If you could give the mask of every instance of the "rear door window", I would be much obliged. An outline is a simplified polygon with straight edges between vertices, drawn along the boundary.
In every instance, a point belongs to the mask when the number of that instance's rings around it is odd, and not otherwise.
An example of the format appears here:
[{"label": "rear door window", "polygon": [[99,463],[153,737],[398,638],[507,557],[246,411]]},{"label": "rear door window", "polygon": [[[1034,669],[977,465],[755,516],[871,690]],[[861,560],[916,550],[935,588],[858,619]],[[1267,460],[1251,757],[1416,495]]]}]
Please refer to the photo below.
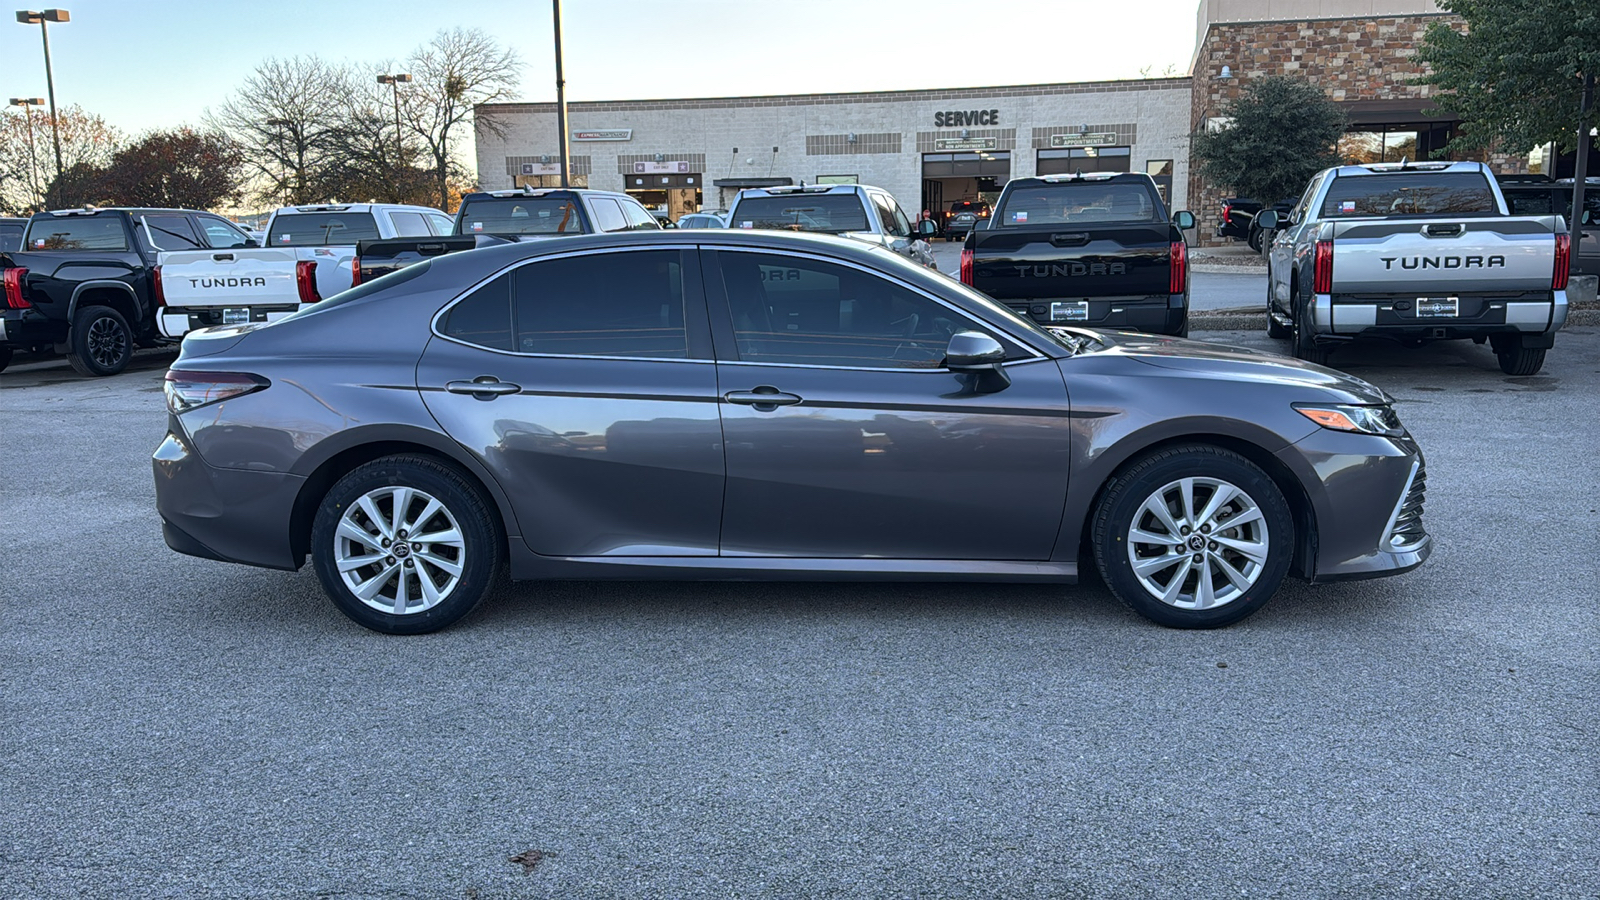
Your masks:
[{"label": "rear door window", "polygon": [[281,215],[274,217],[268,237],[268,245],[272,247],[329,246],[351,245],[364,240],[377,240],[381,237],[371,212],[316,212]]},{"label": "rear door window", "polygon": [[437,213],[425,214],[435,236],[447,236],[454,234],[454,222],[451,217]]},{"label": "rear door window", "polygon": [[144,215],[143,220],[149,239],[158,251],[181,251],[201,249],[204,247],[197,235],[187,216],[175,215]]},{"label": "rear door window", "polygon": [[683,359],[689,356],[684,297],[682,250],[642,250],[577,256],[529,263],[515,270],[513,314],[517,351],[524,353],[661,359]]},{"label": "rear door window", "polygon": [[398,237],[413,237],[432,236],[426,222],[420,213],[400,211],[391,211],[388,215]]},{"label": "rear door window", "polygon": [[470,344],[496,350],[507,351],[512,350],[512,338],[510,294],[512,275],[508,273],[497,277],[451,307],[440,322],[440,332],[446,336]]},{"label": "rear door window", "polygon": [[590,207],[596,219],[596,226],[600,232],[616,232],[628,230],[629,225],[616,201],[609,198],[595,197],[590,199]]},{"label": "rear door window", "polygon": [[636,202],[618,200],[619,204],[622,208],[624,215],[628,222],[630,230],[659,230],[660,226],[653,215],[641,205]]},{"label": "rear door window", "polygon": [[26,237],[26,248],[32,250],[74,250],[125,251],[129,249],[126,234],[121,219],[113,214],[96,216],[41,216],[30,221]]},{"label": "rear door window", "polygon": [[1491,216],[1500,214],[1486,176],[1475,172],[1403,172],[1378,175],[1359,175],[1333,178],[1322,201],[1320,215],[1324,218],[1393,216]]},{"label": "rear door window", "polygon": [[0,251],[15,251],[21,248],[24,226],[20,224],[0,224]]}]

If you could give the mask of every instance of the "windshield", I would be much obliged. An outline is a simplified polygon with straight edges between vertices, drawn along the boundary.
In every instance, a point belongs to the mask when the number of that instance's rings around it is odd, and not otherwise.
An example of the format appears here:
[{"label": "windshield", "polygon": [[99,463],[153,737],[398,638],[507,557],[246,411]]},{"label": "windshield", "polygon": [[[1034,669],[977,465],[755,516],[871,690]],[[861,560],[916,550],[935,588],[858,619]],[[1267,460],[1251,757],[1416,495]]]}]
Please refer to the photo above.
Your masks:
[{"label": "windshield", "polygon": [[1119,182],[1077,181],[1020,186],[1006,195],[999,219],[1001,227],[1043,224],[1074,224],[1096,222],[1154,223],[1164,221],[1164,213],[1147,185],[1137,182]]},{"label": "windshield", "polygon": [[1393,174],[1348,176],[1335,178],[1322,201],[1321,216],[1325,218],[1421,215],[1493,216],[1500,213],[1487,178],[1481,173],[1406,172]]},{"label": "windshield", "polygon": [[739,201],[733,213],[731,227],[811,232],[835,234],[870,230],[864,206],[857,195],[852,193],[823,195],[791,194],[771,196],[751,196]]},{"label": "windshield", "polygon": [[457,217],[459,234],[500,234],[504,235],[541,234],[547,235],[584,233],[583,222],[573,201],[567,198],[545,197],[515,197],[507,198],[476,199],[464,204]]},{"label": "windshield", "polygon": [[369,213],[337,212],[279,214],[273,218],[268,237],[268,247],[285,247],[353,245],[360,241],[381,239],[373,216]]}]

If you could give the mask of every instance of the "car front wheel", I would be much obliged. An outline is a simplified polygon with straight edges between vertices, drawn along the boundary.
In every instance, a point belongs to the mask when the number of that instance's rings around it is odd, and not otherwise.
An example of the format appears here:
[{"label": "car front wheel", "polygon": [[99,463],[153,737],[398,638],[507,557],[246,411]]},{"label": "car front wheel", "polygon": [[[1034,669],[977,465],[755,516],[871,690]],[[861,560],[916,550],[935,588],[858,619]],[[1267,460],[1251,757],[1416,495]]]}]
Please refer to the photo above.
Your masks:
[{"label": "car front wheel", "polygon": [[1270,599],[1288,570],[1295,542],[1293,518],[1284,496],[1270,477],[1244,457],[1219,447],[1196,445],[1162,450],[1131,466],[1112,481],[1095,511],[1092,530],[1094,556],[1101,575],[1116,596],[1146,619],[1173,628],[1215,628],[1232,624],[1252,614]]},{"label": "car front wheel", "polygon": [[361,625],[386,634],[418,634],[441,630],[467,614],[487,594],[504,555],[490,503],[456,470],[424,456],[392,456],[362,465],[341,478],[325,496],[313,522],[312,558],[323,587],[342,612]]}]

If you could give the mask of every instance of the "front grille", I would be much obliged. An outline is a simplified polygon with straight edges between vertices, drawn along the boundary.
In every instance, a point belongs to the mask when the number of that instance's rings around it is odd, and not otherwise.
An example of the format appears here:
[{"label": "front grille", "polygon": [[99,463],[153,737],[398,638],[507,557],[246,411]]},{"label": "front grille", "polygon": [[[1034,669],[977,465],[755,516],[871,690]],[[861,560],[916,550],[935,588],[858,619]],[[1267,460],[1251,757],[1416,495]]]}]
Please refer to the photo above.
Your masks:
[{"label": "front grille", "polygon": [[1423,517],[1426,487],[1426,464],[1419,458],[1415,474],[1408,489],[1400,502],[1389,540],[1390,550],[1405,550],[1421,542],[1427,536],[1423,524]]}]

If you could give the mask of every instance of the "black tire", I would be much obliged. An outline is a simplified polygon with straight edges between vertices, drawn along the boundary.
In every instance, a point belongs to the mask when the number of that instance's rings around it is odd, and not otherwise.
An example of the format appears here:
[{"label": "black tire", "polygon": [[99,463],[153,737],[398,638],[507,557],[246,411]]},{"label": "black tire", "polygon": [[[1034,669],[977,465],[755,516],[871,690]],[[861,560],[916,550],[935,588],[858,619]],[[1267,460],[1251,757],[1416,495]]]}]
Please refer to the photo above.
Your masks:
[{"label": "black tire", "polygon": [[1547,351],[1543,348],[1529,348],[1514,346],[1507,349],[1495,351],[1499,366],[1505,374],[1513,376],[1531,376],[1536,374],[1542,369]]},{"label": "black tire", "polygon": [[1295,308],[1292,323],[1290,338],[1294,358],[1320,365],[1328,365],[1330,354],[1328,349],[1315,343],[1313,333],[1309,326],[1309,303],[1298,303]]},{"label": "black tire", "polygon": [[[1096,566],[1112,593],[1141,616],[1166,627],[1189,629],[1219,628],[1238,622],[1255,612],[1272,597],[1289,569],[1296,540],[1293,518],[1288,503],[1274,481],[1250,461],[1231,451],[1208,445],[1185,445],[1159,451],[1129,466],[1113,478],[1093,512],[1091,538]],[[1128,541],[1130,530],[1144,519],[1143,505],[1165,487],[1188,477],[1214,479],[1238,489],[1260,510],[1268,550],[1248,587],[1217,605],[1193,609],[1167,603],[1147,590],[1134,571]],[[1200,573],[1189,564],[1186,551],[1175,551],[1174,565],[1185,565],[1181,573],[1157,569],[1149,575],[1167,574],[1167,585],[1180,578],[1178,602],[1183,602],[1181,591],[1194,576],[1193,592],[1198,598]],[[1207,556],[1208,573],[1215,584],[1218,563]],[[1199,487],[1191,494],[1195,507],[1204,507]],[[1218,528],[1217,534],[1245,535],[1236,529]],[[1214,553],[1219,547],[1213,542],[1202,554]]]},{"label": "black tire", "polygon": [[1262,229],[1252,226],[1248,232],[1247,241],[1248,247],[1259,254],[1264,246]]},{"label": "black tire", "polygon": [[1267,277],[1266,314],[1267,312],[1266,331],[1268,337],[1274,339],[1284,339],[1292,337],[1292,329],[1277,322],[1274,315],[1273,280],[1269,263]]},{"label": "black tire", "polygon": [[14,355],[14,349],[8,346],[0,347],[0,372],[4,371],[12,360]]},{"label": "black tire", "polygon": [[125,369],[131,360],[134,345],[131,331],[124,316],[113,308],[102,306],[88,306],[78,310],[73,319],[69,341],[68,360],[72,367],[82,375],[100,377],[118,374]]},{"label": "black tire", "polygon": [[[340,478],[322,499],[313,522],[311,556],[326,593],[349,618],[371,630],[394,635],[426,634],[448,627],[472,610],[489,591],[504,560],[504,542],[493,505],[478,487],[452,467],[426,456],[396,455],[366,463]],[[461,539],[459,549],[429,545],[431,552],[446,555],[446,562],[459,567],[459,578],[436,604],[428,607],[420,596],[418,609],[404,614],[382,611],[358,597],[338,570],[341,545],[347,541],[338,531],[346,512],[365,517],[355,511],[364,495],[387,488],[408,488],[428,494],[442,505],[442,511],[414,524],[419,529],[431,522],[440,529],[452,519]],[[388,605],[391,599],[380,590],[387,587],[396,598],[403,588],[410,595],[410,581],[428,577],[420,560],[434,558],[421,549],[393,552],[400,542],[388,543],[389,551],[374,547],[375,553],[395,553],[382,561],[353,570],[355,578],[377,579],[386,568],[374,599]],[[376,500],[380,516],[392,515],[395,502],[392,497],[387,510]],[[401,569],[396,557],[422,553]],[[367,529],[377,538],[384,528]],[[429,586],[440,589],[432,577]]]}]

